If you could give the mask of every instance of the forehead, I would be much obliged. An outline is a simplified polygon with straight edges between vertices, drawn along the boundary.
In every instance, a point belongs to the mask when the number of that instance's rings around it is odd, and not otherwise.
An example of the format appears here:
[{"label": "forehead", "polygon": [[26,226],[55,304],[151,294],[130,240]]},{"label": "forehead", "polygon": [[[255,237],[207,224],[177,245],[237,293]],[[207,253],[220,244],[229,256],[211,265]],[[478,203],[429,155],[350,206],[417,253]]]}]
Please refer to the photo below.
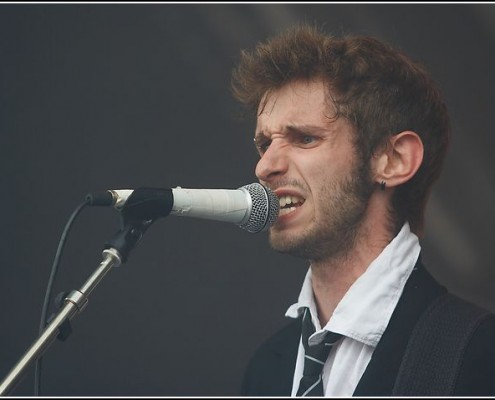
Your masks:
[{"label": "forehead", "polygon": [[260,103],[258,111],[257,125],[274,124],[295,124],[311,122],[325,125],[330,123],[331,117],[335,115],[335,109],[332,103],[329,99],[328,90],[322,80],[297,80],[288,83],[281,87],[266,94]]}]

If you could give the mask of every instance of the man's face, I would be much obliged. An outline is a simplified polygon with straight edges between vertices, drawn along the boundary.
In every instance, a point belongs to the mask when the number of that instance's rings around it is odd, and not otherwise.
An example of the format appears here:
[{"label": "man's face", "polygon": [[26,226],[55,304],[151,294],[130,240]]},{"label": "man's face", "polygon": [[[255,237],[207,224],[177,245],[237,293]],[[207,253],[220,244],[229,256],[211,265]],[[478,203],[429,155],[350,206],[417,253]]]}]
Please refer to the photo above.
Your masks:
[{"label": "man's face", "polygon": [[334,113],[325,93],[322,81],[294,81],[271,93],[258,117],[255,138],[261,157],[256,167],[256,174],[261,183],[274,190],[280,200],[281,211],[278,220],[270,229],[270,242],[274,249],[313,260],[319,260],[346,252],[352,247],[356,231],[362,219],[373,188],[368,165],[358,159],[353,143],[355,132],[349,122],[342,118],[332,118]]}]

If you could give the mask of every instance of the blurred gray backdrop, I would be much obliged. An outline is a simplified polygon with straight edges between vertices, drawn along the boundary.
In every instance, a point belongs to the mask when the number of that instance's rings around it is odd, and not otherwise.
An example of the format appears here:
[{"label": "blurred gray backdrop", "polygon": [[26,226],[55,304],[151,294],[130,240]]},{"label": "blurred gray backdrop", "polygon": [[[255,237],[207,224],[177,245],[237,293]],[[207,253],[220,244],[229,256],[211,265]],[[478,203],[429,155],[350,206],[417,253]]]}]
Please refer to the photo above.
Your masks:
[{"label": "blurred gray backdrop", "polygon": [[[454,292],[495,311],[495,271],[492,260],[495,188],[494,132],[495,4],[1,4],[0,9],[0,114],[2,235],[0,257],[0,377],[4,377],[36,338],[42,304],[50,271],[62,230],[70,215],[88,192],[113,188],[161,187],[236,188],[255,181],[254,168],[257,157],[252,146],[253,120],[240,118],[241,110],[229,93],[230,72],[242,48],[250,48],[259,40],[301,21],[323,23],[328,32],[374,35],[406,51],[424,64],[443,88],[452,117],[454,136],[443,174],[434,191],[428,210],[427,233],[422,245],[429,270]],[[113,269],[90,296],[87,308],[72,320],[73,333],[65,342],[55,341],[43,358],[42,395],[50,396],[237,396],[243,371],[257,344],[285,323],[284,312],[296,299],[307,267],[306,262],[272,252],[265,234],[253,235],[227,223],[173,217],[156,221],[122,267]],[[119,212],[109,208],[85,209],[73,225],[62,260],[53,293],[78,289],[100,263],[103,246],[119,228]],[[33,395],[33,371],[32,367],[10,395]]]}]

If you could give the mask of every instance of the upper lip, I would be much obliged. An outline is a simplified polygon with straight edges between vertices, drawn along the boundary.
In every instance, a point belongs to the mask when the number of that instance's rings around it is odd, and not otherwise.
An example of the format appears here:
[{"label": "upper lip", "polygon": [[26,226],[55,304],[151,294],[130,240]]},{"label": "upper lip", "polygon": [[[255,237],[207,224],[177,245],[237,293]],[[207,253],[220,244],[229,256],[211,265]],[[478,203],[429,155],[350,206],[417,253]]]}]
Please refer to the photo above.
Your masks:
[{"label": "upper lip", "polygon": [[293,196],[298,197],[302,199],[304,199],[304,196],[299,193],[298,191],[286,188],[278,188],[274,190],[274,192],[279,198],[282,196]]}]

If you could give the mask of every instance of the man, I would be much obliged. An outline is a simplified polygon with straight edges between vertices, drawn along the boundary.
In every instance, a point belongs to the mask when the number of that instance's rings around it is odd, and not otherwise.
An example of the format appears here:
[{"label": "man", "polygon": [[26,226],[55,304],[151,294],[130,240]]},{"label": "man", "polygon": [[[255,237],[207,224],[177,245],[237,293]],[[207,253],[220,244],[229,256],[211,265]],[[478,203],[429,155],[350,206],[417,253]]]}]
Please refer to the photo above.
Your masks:
[{"label": "man", "polygon": [[[450,127],[448,114],[439,90],[422,67],[388,45],[369,37],[330,37],[313,27],[301,25],[258,45],[253,52],[244,51],[233,76],[233,90],[237,98],[256,112],[257,121],[254,141],[261,157],[255,169],[260,182],[275,191],[280,200],[280,216],[269,232],[270,243],[275,250],[307,259],[310,265],[297,302],[288,309],[286,316],[295,320],[260,347],[249,364],[242,387],[242,395],[282,396],[420,395],[495,395],[495,318],[459,299],[450,302],[445,289],[428,274],[421,261],[419,239],[423,231],[425,207],[432,185],[439,175],[449,140]],[[442,349],[443,336],[429,331],[446,332],[445,340],[452,340]],[[451,312],[440,308],[448,302]],[[449,381],[449,389],[442,388],[443,381]],[[467,320],[457,320],[463,312]],[[315,353],[320,346],[326,353]],[[439,354],[431,355],[430,347]]]}]

